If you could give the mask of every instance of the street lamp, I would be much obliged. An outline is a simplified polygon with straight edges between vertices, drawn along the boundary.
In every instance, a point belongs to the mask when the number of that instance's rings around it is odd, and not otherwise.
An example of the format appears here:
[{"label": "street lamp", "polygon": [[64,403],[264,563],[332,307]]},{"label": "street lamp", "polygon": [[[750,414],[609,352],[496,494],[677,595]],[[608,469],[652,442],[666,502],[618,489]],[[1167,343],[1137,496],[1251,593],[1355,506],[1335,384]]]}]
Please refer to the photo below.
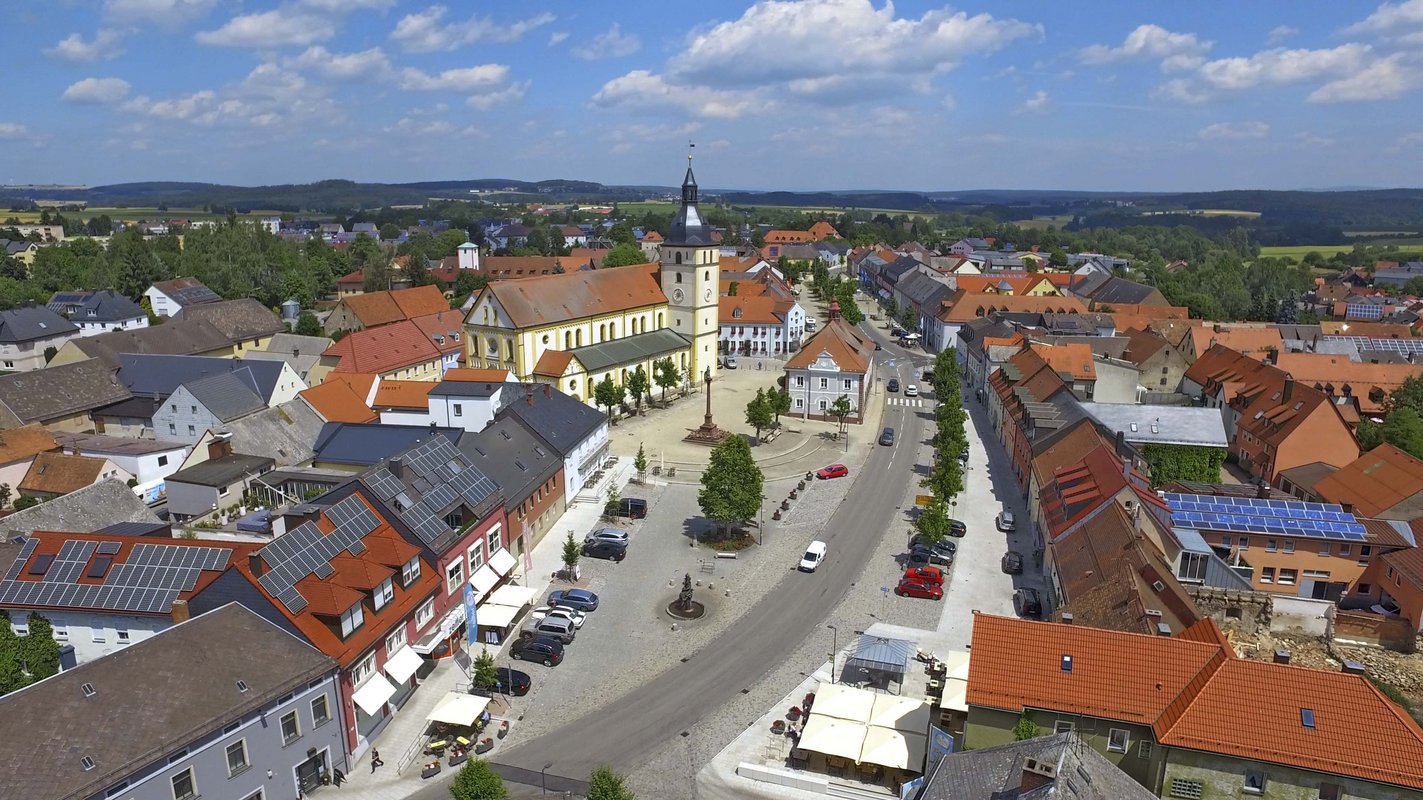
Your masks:
[{"label": "street lamp", "polygon": [[765,495],[761,495],[761,504],[759,509],[758,534],[758,546],[764,543],[764,502],[768,499]]},{"label": "street lamp", "polygon": [[553,762],[549,762],[542,766],[540,773],[541,794],[546,794],[546,784],[545,779],[546,771],[553,766]]},{"label": "street lamp", "polygon": [[835,683],[835,671],[836,661],[838,654],[838,630],[834,624],[827,624],[827,628],[832,629],[832,641],[833,647],[831,655],[831,669],[830,671],[831,683]]},{"label": "street lamp", "polygon": [[951,509],[951,520],[956,519],[956,507],[958,504],[957,500],[951,500],[949,504]]}]

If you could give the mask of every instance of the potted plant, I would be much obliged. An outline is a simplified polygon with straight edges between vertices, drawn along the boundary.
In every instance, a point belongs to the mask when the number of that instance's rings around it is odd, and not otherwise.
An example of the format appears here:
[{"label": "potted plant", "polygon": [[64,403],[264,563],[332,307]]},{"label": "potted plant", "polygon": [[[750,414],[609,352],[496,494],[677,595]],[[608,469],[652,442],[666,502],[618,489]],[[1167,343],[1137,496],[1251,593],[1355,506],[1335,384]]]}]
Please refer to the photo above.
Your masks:
[{"label": "potted plant", "polygon": [[501,739],[507,735],[509,728],[509,724],[508,720],[501,720],[497,728],[497,737]]},{"label": "potted plant", "polygon": [[786,724],[784,720],[779,719],[772,721],[771,729],[772,733],[778,735],[782,734],[785,730]]},{"label": "potted plant", "polygon": [[494,744],[492,739],[488,737],[483,737],[477,741],[475,749],[475,754],[482,754],[493,749]]}]

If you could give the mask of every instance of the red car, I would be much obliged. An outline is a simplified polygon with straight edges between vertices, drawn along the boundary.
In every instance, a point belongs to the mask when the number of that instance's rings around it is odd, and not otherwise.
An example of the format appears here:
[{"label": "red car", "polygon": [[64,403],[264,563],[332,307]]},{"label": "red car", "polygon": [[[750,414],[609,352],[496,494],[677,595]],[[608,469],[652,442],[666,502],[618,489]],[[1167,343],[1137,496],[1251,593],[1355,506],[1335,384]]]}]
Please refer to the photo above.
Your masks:
[{"label": "red car", "polygon": [[943,591],[941,586],[922,581],[910,579],[906,577],[900,581],[895,590],[896,594],[902,597],[913,597],[929,599],[937,601],[943,597]]},{"label": "red car", "polygon": [[832,464],[817,471],[816,476],[820,479],[830,479],[848,476],[849,472],[848,467],[842,464]]},{"label": "red car", "polygon": [[937,586],[942,586],[944,579],[943,570],[937,566],[928,565],[906,569],[902,580],[920,583],[926,583]]}]

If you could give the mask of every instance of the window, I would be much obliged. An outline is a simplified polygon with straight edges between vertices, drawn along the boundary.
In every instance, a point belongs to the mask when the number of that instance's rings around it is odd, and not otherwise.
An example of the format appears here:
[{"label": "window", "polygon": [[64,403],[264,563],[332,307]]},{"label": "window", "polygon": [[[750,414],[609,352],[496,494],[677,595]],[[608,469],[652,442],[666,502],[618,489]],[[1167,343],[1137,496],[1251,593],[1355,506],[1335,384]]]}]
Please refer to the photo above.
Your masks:
[{"label": "window", "polygon": [[93,643],[102,643],[106,642],[106,629],[102,627],[96,627],[91,630],[91,638]]},{"label": "window", "polygon": [[175,404],[170,404],[170,411],[174,413],[176,413],[177,408]]},{"label": "window", "polygon": [[129,630],[119,629],[116,632],[116,640],[120,643],[128,643],[130,640]]},{"label": "window", "polygon": [[259,789],[254,792],[243,799],[244,800],[264,800],[264,791],[261,789]]},{"label": "window", "polygon": [[842,382],[842,388],[848,390],[852,388],[852,380],[848,379],[844,379]]},{"label": "window", "polygon": [[374,653],[371,653],[356,666],[352,671],[352,682],[353,686],[358,686],[374,672],[375,666],[375,660]]},{"label": "window", "polygon": [[1320,542],[1318,548],[1318,554],[1322,556],[1329,556],[1331,553],[1331,544],[1326,540]]},{"label": "window", "polygon": [[1270,553],[1277,552],[1277,539],[1266,539],[1265,551]]},{"label": "window", "polygon": [[171,783],[174,800],[187,800],[197,796],[193,771],[190,767],[171,777]]},{"label": "window", "polygon": [[416,622],[417,628],[422,628],[432,620],[434,614],[433,609],[433,598],[426,600],[417,610],[416,617]]},{"label": "window", "polygon": [[457,403],[453,405],[453,410],[454,416],[458,417],[462,416],[462,404]]},{"label": "window", "polygon": [[1343,790],[1341,785],[1330,783],[1320,783],[1318,793],[1318,800],[1343,800]]},{"label": "window", "polygon": [[289,744],[300,737],[300,733],[299,722],[297,712],[294,710],[283,715],[281,719],[281,731],[284,744]]},{"label": "window", "polygon": [[1345,557],[1350,556],[1352,548],[1350,544],[1345,543],[1339,545],[1339,555]]},{"label": "window", "polygon": [[828,406],[828,402],[822,398],[818,403],[819,410],[823,411],[827,410]]},{"label": "window", "polygon": [[1285,539],[1283,543],[1283,547],[1282,552],[1287,553],[1291,553],[1295,552],[1295,546],[1293,540],[1289,539]]},{"label": "window", "polygon": [[164,454],[163,456],[159,456],[157,462],[158,466],[166,466],[168,463],[168,456]]},{"label": "window", "polygon": [[187,426],[187,431],[189,435],[196,435],[195,426],[191,424]]},{"label": "window", "polygon": [[327,695],[323,694],[311,700],[311,710],[313,721],[313,727],[319,727],[330,720],[330,716],[329,703]]},{"label": "window", "polygon": [[1290,568],[1280,568],[1278,578],[1278,583],[1282,585],[1295,585],[1297,578],[1297,570]]},{"label": "window", "polygon": [[373,608],[378,611],[393,600],[393,579],[388,578],[379,585],[373,592]]},{"label": "window", "polygon": [[1152,742],[1146,739],[1139,740],[1138,749],[1138,759],[1147,760],[1151,758],[1153,747]]},{"label": "window", "polygon": [[1263,567],[1260,576],[1260,583],[1265,584],[1273,584],[1275,577],[1275,567]]},{"label": "window", "polygon": [[828,388],[828,379],[823,377],[819,379],[819,388],[823,390]]},{"label": "window", "polygon": [[125,780],[108,788],[105,793],[105,798],[111,798],[121,793],[129,787],[129,782]]},{"label": "window", "polygon": [[1371,594],[1371,584],[1365,583],[1360,583],[1357,587],[1357,592],[1363,595],[1367,595]]},{"label": "window", "polygon": [[1054,733],[1061,733],[1074,731],[1075,723],[1069,720],[1057,720],[1054,724]]},{"label": "window", "polygon": [[1222,546],[1226,548],[1232,548],[1234,540],[1232,536],[1228,535],[1222,535],[1221,540]]},{"label": "window", "polygon": [[1126,729],[1116,729],[1114,728],[1109,731],[1108,743],[1107,748],[1109,752],[1124,753],[1128,751],[1130,742],[1129,733]]},{"label": "window", "polygon": [[469,567],[471,575],[483,565],[485,560],[482,542],[476,541],[467,549],[467,556],[469,560]]},{"label": "window", "polygon": [[795,408],[800,409],[804,407],[804,400],[801,398],[795,398]]},{"label": "window", "polygon": [[227,766],[230,778],[245,770],[250,766],[248,759],[245,739],[240,739],[227,746],[226,750]]},{"label": "window", "polygon": [[1263,771],[1252,769],[1246,771],[1246,775],[1242,788],[1243,792],[1249,794],[1263,794],[1267,781]]},{"label": "window", "polygon": [[464,574],[463,569],[463,561],[457,561],[447,566],[447,593],[452,594],[458,590],[463,581]]},{"label": "window", "polygon": [[168,424],[170,435],[176,435],[176,424],[172,423]]},{"label": "window", "polygon": [[363,624],[363,609],[361,603],[358,602],[340,616],[341,634],[344,639],[350,636]]},{"label": "window", "polygon": [[191,408],[191,412],[190,413],[196,414],[197,412],[197,405],[193,405],[189,408]]},{"label": "window", "polygon": [[805,380],[804,376],[798,375],[795,378],[795,385],[798,387],[803,387],[805,384]]},{"label": "window", "polygon": [[402,586],[407,588],[413,584],[420,576],[420,563],[419,558],[417,555],[405,563],[402,567]]},{"label": "window", "polygon": [[1179,557],[1180,561],[1178,569],[1178,579],[1196,583],[1204,583],[1207,565],[1207,555],[1199,553],[1182,552]]},{"label": "window", "polygon": [[1198,800],[1202,797],[1203,789],[1203,782],[1177,778],[1172,780],[1170,788],[1170,796],[1174,798],[1182,798],[1185,800]]},{"label": "window", "polygon": [[55,624],[53,627],[53,635],[56,641],[63,643],[69,641],[69,633],[66,626],[62,624]]},{"label": "window", "polygon": [[1238,540],[1238,548],[1241,550],[1245,550],[1249,549],[1249,537],[1241,536]]},{"label": "window", "polygon": [[1304,577],[1309,579],[1328,581],[1330,577],[1330,572],[1323,570],[1304,570]]},{"label": "window", "polygon": [[502,537],[502,526],[497,524],[490,529],[487,535],[487,544],[488,552],[492,554],[503,548]]}]

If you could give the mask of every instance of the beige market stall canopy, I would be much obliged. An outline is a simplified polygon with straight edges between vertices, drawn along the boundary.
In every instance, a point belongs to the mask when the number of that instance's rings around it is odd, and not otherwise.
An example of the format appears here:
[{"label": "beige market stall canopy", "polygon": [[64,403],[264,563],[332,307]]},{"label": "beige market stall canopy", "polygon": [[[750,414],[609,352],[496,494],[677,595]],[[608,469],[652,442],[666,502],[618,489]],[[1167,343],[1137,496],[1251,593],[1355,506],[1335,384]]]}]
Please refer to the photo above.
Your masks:
[{"label": "beige market stall canopy", "polygon": [[489,702],[489,698],[483,696],[451,691],[442,698],[427,716],[427,720],[463,727],[470,727],[479,719]]}]

